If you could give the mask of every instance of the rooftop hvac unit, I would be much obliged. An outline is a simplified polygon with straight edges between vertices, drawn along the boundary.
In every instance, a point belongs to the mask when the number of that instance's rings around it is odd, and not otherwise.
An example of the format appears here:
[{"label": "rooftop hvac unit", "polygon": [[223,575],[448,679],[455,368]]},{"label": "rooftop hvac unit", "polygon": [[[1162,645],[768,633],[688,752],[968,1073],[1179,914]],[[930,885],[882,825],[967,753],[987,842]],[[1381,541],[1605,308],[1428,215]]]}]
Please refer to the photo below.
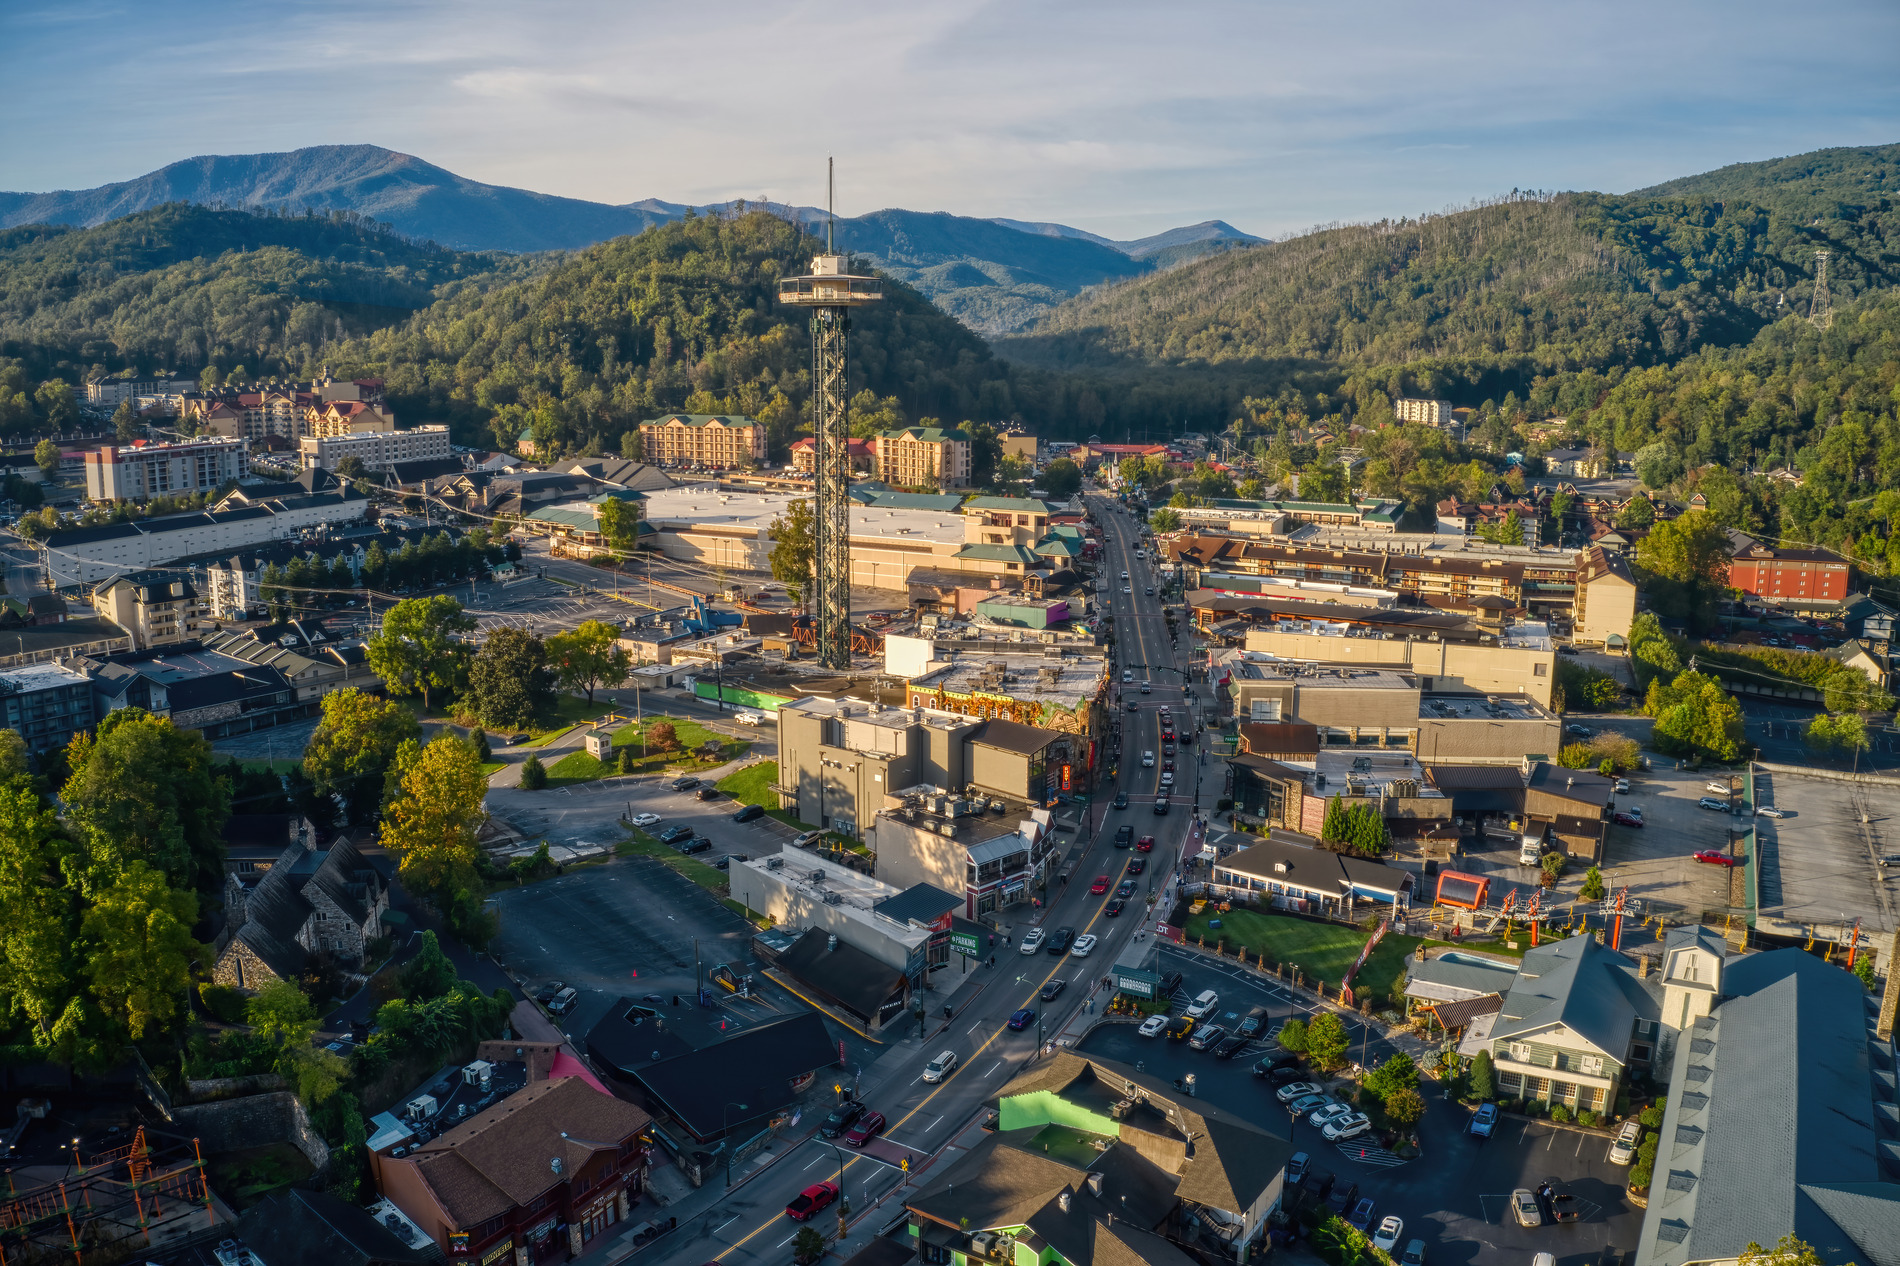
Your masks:
[{"label": "rooftop hvac unit", "polygon": [[462,1072],[464,1084],[487,1086],[492,1078],[493,1063],[478,1059],[464,1066]]},{"label": "rooftop hvac unit", "polygon": [[425,1121],[435,1114],[438,1107],[437,1100],[431,1095],[421,1095],[407,1102],[404,1106],[404,1116],[409,1120],[417,1122]]},{"label": "rooftop hvac unit", "polygon": [[946,836],[953,836],[956,831],[956,825],[954,821],[950,820],[944,820],[937,823],[936,828],[939,833]]},{"label": "rooftop hvac unit", "polygon": [[828,905],[841,905],[843,900],[842,894],[834,890],[827,889],[822,894],[824,903]]},{"label": "rooftop hvac unit", "polygon": [[765,865],[768,870],[776,871],[782,868],[783,864],[783,857],[774,855],[765,859]]},{"label": "rooftop hvac unit", "polygon": [[826,876],[826,871],[822,868],[814,868],[809,873],[808,877],[809,881],[815,884],[823,882]]}]

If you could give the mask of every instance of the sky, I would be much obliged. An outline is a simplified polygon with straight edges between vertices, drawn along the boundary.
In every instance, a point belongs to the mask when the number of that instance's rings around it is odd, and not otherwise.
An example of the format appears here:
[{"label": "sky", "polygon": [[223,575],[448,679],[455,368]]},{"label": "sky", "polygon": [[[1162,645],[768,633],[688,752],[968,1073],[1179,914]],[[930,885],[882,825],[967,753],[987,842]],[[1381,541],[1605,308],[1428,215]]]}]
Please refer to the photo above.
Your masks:
[{"label": "sky", "polygon": [[123,181],[185,157],[367,143],[405,152],[475,180],[615,204],[653,197],[700,204],[742,197],[822,205],[826,156],[838,158],[838,212],[849,216],[887,207],[1064,223],[1119,239],[1216,218],[1269,238],[1327,223],[1426,214],[1519,188],[1624,191],[1721,166],[1828,147],[1900,141],[1900,6],[1889,0],[1610,0],[1604,3],[1172,0],[1167,3],[920,0],[649,3],[645,0],[168,0],[0,0],[0,46],[10,50],[0,89],[0,190],[38,191]]}]

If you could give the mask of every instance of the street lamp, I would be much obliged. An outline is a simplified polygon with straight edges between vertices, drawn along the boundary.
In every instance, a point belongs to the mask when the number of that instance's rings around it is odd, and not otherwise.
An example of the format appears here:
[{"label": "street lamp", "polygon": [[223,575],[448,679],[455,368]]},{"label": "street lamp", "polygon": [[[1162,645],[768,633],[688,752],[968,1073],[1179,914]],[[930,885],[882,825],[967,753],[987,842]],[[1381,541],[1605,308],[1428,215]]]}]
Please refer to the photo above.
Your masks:
[{"label": "street lamp", "polygon": [[838,1238],[841,1243],[848,1233],[848,1219],[850,1211],[848,1196],[846,1192],[844,1176],[846,1161],[844,1155],[836,1142],[827,1142],[837,1155],[839,1166],[837,1184],[839,1192]]},{"label": "street lamp", "polygon": [[728,1101],[722,1109],[722,1133],[727,1134],[724,1142],[726,1153],[726,1188],[730,1190],[732,1183],[732,1170],[733,1142],[729,1132],[729,1108],[736,1106],[743,1111],[751,1111],[746,1103]]}]

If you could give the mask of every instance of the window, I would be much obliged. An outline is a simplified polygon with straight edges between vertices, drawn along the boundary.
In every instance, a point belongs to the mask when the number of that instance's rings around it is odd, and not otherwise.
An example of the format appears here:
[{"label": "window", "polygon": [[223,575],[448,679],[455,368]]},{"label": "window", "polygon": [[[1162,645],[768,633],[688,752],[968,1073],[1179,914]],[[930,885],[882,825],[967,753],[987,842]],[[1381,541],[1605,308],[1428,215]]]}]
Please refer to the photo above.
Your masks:
[{"label": "window", "polygon": [[1538,663],[1533,666],[1534,677],[1543,677],[1547,675],[1547,665],[1542,663]]},{"label": "window", "polygon": [[1531,1054],[1530,1046],[1526,1043],[1511,1043],[1508,1049],[1510,1058],[1516,1062],[1525,1063],[1530,1062]]},{"label": "window", "polygon": [[1582,1072],[1589,1075],[1601,1075],[1603,1071],[1604,1061],[1601,1056],[1585,1055],[1580,1062]]}]

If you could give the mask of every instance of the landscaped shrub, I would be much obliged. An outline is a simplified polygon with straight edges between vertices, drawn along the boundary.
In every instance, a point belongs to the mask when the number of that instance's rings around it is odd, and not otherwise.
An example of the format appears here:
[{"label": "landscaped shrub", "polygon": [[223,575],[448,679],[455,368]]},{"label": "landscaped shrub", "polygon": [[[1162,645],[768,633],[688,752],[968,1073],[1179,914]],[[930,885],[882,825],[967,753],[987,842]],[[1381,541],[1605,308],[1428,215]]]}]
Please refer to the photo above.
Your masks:
[{"label": "landscaped shrub", "polygon": [[1644,1126],[1653,1129],[1659,1128],[1662,1123],[1666,1107],[1666,1097],[1660,1097],[1652,1104],[1644,1109],[1638,1118]]},{"label": "landscaped shrub", "polygon": [[1577,1123],[1586,1127],[1594,1127],[1598,1125],[1600,1120],[1599,1114],[1595,1111],[1590,1109],[1580,1109],[1577,1114]]},{"label": "landscaped shrub", "polygon": [[1495,1092],[1492,1058],[1487,1050],[1480,1050],[1474,1058],[1470,1067],[1470,1094],[1472,1098],[1480,1100],[1489,1100]]},{"label": "landscaped shrub", "polygon": [[1572,1119],[1572,1113],[1569,1107],[1563,1103],[1559,1102],[1551,1105],[1550,1110],[1550,1118],[1553,1122],[1561,1124],[1569,1123]]},{"label": "landscaped shrub", "polygon": [[212,1017],[226,1024],[242,1024],[245,1018],[246,998],[238,989],[227,986],[207,983],[199,987],[200,1000]]},{"label": "landscaped shrub", "polygon": [[520,777],[520,785],[523,789],[536,790],[546,788],[547,776],[545,767],[537,756],[531,755],[523,764]]}]

